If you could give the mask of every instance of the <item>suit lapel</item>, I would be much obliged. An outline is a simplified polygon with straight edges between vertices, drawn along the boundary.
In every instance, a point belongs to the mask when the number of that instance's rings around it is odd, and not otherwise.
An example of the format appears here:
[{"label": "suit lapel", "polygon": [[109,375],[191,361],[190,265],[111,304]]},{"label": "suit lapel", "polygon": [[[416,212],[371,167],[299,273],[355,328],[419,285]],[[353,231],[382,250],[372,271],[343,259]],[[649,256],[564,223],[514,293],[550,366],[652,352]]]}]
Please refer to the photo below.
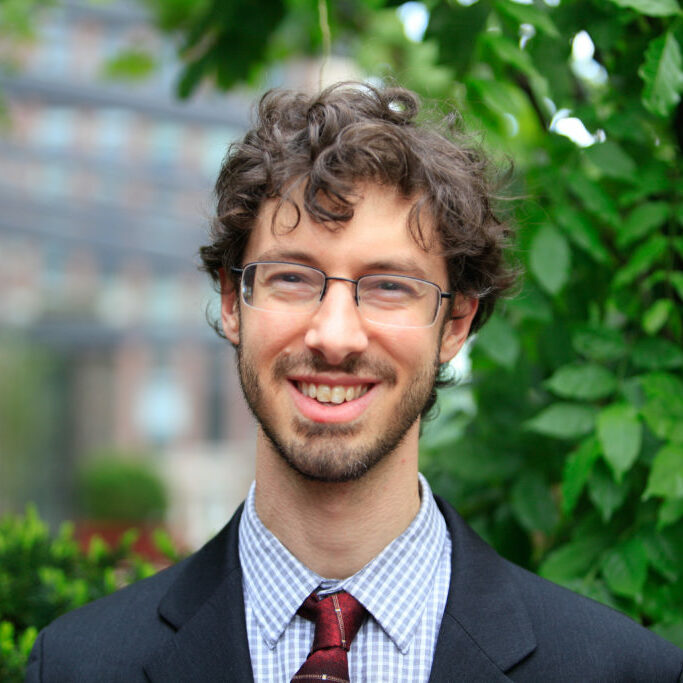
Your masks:
[{"label": "suit lapel", "polygon": [[[483,682],[508,681],[504,673],[534,650],[536,643],[529,617],[504,561],[469,528],[448,504],[437,498],[452,539],[452,570],[448,598],[436,646],[430,683]],[[253,681],[245,622],[241,571],[238,548],[239,508],[226,528],[191,558],[159,605],[159,614],[175,631],[143,668],[151,682]]]},{"label": "suit lapel", "polygon": [[160,603],[159,614],[175,631],[159,650],[143,667],[150,681],[253,681],[245,621],[241,570],[238,549],[238,530],[241,507],[226,527],[196,554],[189,559],[188,563]]},{"label": "suit lapel", "polygon": [[504,560],[472,531],[449,505],[437,497],[437,502],[445,518],[452,540],[452,570],[448,598],[436,647],[430,683],[462,681],[504,681],[509,679],[503,673],[534,651],[536,642],[529,617]]}]

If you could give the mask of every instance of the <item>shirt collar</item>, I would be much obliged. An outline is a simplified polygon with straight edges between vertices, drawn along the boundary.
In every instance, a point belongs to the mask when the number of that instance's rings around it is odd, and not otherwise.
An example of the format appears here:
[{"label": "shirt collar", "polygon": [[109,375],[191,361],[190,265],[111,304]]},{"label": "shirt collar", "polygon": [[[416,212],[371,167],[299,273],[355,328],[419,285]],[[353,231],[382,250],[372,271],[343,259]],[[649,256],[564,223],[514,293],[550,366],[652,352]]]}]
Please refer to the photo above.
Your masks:
[{"label": "shirt collar", "polygon": [[349,578],[339,581],[324,579],[297,560],[263,524],[257,515],[254,504],[254,484],[250,489],[240,523],[239,548],[246,590],[267,644],[270,648],[274,647],[305,598],[320,586],[325,593],[344,589],[364,605],[401,652],[406,653],[427,603],[447,534],[445,522],[435,503],[430,487],[422,475],[418,475],[421,489],[421,504],[418,513],[407,529],[358,572]]}]

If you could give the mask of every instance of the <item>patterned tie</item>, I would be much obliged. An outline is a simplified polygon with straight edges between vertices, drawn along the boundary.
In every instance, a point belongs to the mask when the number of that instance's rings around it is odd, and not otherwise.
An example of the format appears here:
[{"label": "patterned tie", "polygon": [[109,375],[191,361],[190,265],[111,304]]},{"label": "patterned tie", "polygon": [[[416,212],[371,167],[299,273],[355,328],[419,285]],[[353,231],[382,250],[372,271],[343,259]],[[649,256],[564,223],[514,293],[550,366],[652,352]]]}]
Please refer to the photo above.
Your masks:
[{"label": "patterned tie", "polygon": [[349,675],[347,653],[352,641],[360,628],[367,613],[361,603],[343,590],[318,600],[314,593],[309,596],[298,610],[298,614],[315,623],[315,628],[313,645],[308,657],[291,681],[318,680],[326,680],[335,683],[349,683]]}]

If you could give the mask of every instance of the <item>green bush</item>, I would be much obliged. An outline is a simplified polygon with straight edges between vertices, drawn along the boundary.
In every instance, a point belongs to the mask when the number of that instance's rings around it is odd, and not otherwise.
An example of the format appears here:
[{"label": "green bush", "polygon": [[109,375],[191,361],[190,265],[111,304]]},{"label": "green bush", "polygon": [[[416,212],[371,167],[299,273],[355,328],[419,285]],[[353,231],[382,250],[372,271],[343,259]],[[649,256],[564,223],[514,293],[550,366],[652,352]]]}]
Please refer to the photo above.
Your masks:
[{"label": "green bush", "polygon": [[158,521],[163,520],[167,506],[167,497],[164,485],[157,474],[140,460],[117,457],[113,453],[101,456],[81,471],[77,483],[77,496],[81,513],[89,519],[131,522]]},{"label": "green bush", "polygon": [[[154,567],[133,554],[130,548],[136,537],[136,531],[128,532],[116,548],[110,548],[97,537],[92,541],[87,552],[81,550],[73,537],[73,525],[64,522],[55,538],[51,537],[47,526],[39,517],[35,507],[29,506],[24,516],[7,516],[0,519],[0,681],[7,683],[23,681],[27,659],[38,632],[58,616],[112,592],[118,588],[155,573]],[[169,539],[163,539],[167,547]]]}]

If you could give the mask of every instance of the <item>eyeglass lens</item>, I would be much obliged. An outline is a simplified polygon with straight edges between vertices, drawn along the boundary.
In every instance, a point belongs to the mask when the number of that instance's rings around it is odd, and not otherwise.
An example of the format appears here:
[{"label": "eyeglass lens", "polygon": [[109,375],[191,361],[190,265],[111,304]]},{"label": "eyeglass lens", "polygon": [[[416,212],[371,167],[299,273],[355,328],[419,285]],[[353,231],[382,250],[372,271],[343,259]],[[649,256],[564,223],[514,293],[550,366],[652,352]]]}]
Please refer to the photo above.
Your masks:
[{"label": "eyeglass lens", "polygon": [[[356,294],[361,315],[369,321],[387,325],[403,327],[423,327],[433,325],[440,303],[440,291],[436,285],[422,280],[406,276],[374,274],[359,277]],[[319,305],[325,288],[326,278],[323,272],[306,265],[274,262],[262,262],[248,265],[244,270],[242,280],[242,294],[244,302],[251,307],[268,311],[278,311],[294,314],[311,312]]]}]

